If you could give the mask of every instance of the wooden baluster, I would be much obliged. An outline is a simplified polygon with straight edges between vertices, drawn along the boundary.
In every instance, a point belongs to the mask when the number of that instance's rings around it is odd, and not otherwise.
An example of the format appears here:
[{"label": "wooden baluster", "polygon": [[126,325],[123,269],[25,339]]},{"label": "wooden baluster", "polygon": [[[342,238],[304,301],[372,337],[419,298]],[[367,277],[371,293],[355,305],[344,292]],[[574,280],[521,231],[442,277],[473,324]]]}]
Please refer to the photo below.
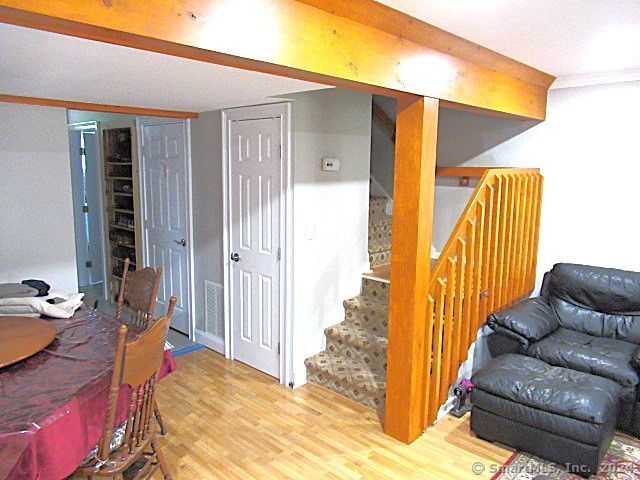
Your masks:
[{"label": "wooden baluster", "polygon": [[485,232],[485,226],[486,206],[485,201],[481,201],[478,207],[479,212],[477,217],[475,234],[476,238],[475,245],[475,250],[473,254],[474,272],[474,282],[472,285],[472,322],[469,326],[468,343],[467,349],[475,340],[479,326],[484,320],[481,311],[481,293],[484,287],[483,278],[487,267],[483,262],[483,256]]},{"label": "wooden baluster", "polygon": [[494,273],[495,265],[491,263],[492,242],[493,232],[493,213],[495,194],[495,178],[493,178],[492,183],[487,185],[484,222],[483,226],[484,230],[482,245],[480,249],[480,255],[482,258],[482,272],[481,289],[479,293],[479,310],[480,324],[484,322],[489,312],[490,298],[493,294],[491,290],[491,279]]},{"label": "wooden baluster", "polygon": [[498,250],[498,254],[499,256],[497,285],[499,290],[499,299],[495,309],[501,309],[506,303],[505,289],[506,281],[506,269],[507,231],[508,226],[507,219],[509,210],[508,206],[510,195],[510,183],[508,175],[504,175],[503,178],[501,202],[499,243]]},{"label": "wooden baluster", "polygon": [[529,188],[529,174],[522,174],[522,192],[520,196],[520,244],[518,248],[519,253],[518,258],[518,293],[517,298],[522,297],[525,293],[525,274],[526,270],[525,265],[526,260],[525,255],[525,251],[527,240],[527,220],[528,214],[527,210],[529,203],[528,193],[527,192]]},{"label": "wooden baluster", "polygon": [[434,329],[433,360],[434,364],[432,368],[434,369],[433,382],[431,387],[433,391],[433,395],[431,403],[434,406],[430,413],[432,417],[429,423],[433,422],[441,401],[441,388],[443,373],[443,359],[445,320],[446,292],[446,286],[444,278],[438,278],[436,286],[436,299],[434,324]]},{"label": "wooden baluster", "polygon": [[465,281],[465,271],[467,259],[466,257],[467,241],[462,238],[458,238],[456,258],[457,262],[457,267],[455,273],[456,278],[455,282],[456,288],[454,296],[454,307],[452,319],[452,323],[453,331],[452,335],[450,364],[449,375],[450,384],[456,380],[459,366],[462,360],[461,351],[463,347],[462,342],[463,305],[466,294],[464,289]]},{"label": "wooden baluster", "polygon": [[533,176],[527,173],[525,181],[525,208],[524,206],[525,218],[523,228],[523,248],[521,268],[522,272],[520,290],[520,296],[524,295],[530,291],[529,280],[529,260],[531,237],[531,221],[532,197],[531,193],[532,191]]},{"label": "wooden baluster", "polygon": [[537,259],[539,240],[540,224],[542,200],[543,185],[544,181],[543,177],[539,174],[537,175],[536,190],[536,203],[534,229],[534,239],[532,253],[532,260],[531,269],[533,280],[534,284],[537,265]]},{"label": "wooden baluster", "polygon": [[510,292],[511,302],[520,296],[519,288],[520,280],[520,273],[519,266],[521,258],[521,249],[522,233],[521,229],[522,211],[522,176],[516,173],[515,178],[514,205],[513,247],[511,259],[511,287]]},{"label": "wooden baluster", "polygon": [[454,310],[456,291],[456,269],[457,261],[451,257],[447,257],[447,263],[446,298],[444,326],[444,337],[443,360],[440,393],[440,404],[446,400],[450,383],[450,371],[452,367],[451,363],[452,353],[452,342]]},{"label": "wooden baluster", "polygon": [[423,416],[424,420],[423,429],[430,425],[433,420],[430,421],[431,417],[431,410],[437,408],[434,395],[433,394],[434,390],[433,386],[435,382],[434,373],[434,364],[433,360],[434,352],[433,345],[435,336],[434,331],[435,321],[434,317],[435,311],[435,304],[433,296],[429,294],[428,299],[425,331],[425,400]]},{"label": "wooden baluster", "polygon": [[473,287],[475,257],[476,245],[476,225],[477,221],[468,220],[467,225],[467,235],[466,233],[468,254],[466,255],[466,259],[464,275],[464,294],[463,311],[461,320],[462,328],[460,347],[458,355],[463,363],[466,359],[468,350],[470,343],[470,326],[473,322],[472,311],[472,307],[473,303],[472,298],[475,294]]},{"label": "wooden baluster", "polygon": [[490,255],[490,261],[492,265],[492,274],[490,278],[490,282],[489,289],[490,293],[488,311],[493,312],[499,308],[500,296],[500,287],[499,278],[500,272],[499,261],[500,233],[503,187],[503,180],[501,175],[496,175],[496,180],[494,186],[494,202],[492,222],[492,237]]},{"label": "wooden baluster", "polygon": [[516,183],[512,174],[508,174],[509,194],[507,202],[506,215],[506,229],[505,252],[505,270],[503,280],[503,289],[504,305],[510,304],[512,299],[511,295],[512,275],[512,268],[511,270],[513,251],[513,237],[514,233],[513,229],[514,223],[514,211]]}]

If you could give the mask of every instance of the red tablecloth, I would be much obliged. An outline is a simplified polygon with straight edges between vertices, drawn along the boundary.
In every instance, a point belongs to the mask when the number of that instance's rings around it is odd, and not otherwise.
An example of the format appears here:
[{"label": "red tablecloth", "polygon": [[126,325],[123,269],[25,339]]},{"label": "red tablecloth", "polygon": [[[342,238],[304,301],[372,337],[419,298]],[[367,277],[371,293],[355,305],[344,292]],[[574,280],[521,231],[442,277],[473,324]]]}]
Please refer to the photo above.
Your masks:
[{"label": "red tablecloth", "polygon": [[[89,309],[78,312],[71,319],[51,319],[58,331],[55,341],[41,352],[17,364],[0,369],[0,479],[17,480],[60,480],[71,474],[98,442],[104,425],[106,406],[115,350],[118,322],[111,316]],[[170,351],[165,351],[159,379],[176,370],[177,366]],[[119,420],[124,420],[130,391],[122,388],[119,399]],[[130,327],[128,338],[136,336],[140,331]]]}]

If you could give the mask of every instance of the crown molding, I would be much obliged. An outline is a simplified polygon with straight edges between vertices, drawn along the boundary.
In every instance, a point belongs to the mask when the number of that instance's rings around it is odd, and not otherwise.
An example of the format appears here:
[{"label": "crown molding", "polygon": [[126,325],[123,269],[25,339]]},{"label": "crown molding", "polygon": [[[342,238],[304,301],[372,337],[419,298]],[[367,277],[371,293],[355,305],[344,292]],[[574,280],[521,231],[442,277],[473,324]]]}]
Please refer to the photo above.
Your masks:
[{"label": "crown molding", "polygon": [[606,72],[558,77],[550,87],[552,89],[557,89],[577,87],[595,85],[636,81],[640,80],[640,68],[635,68],[621,71]]}]

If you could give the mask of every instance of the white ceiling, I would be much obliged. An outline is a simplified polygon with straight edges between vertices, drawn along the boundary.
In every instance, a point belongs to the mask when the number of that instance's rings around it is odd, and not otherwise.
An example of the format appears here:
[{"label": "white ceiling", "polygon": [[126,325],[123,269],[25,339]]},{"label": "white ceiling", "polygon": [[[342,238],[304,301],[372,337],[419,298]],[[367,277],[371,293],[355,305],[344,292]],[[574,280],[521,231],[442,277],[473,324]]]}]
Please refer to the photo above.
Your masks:
[{"label": "white ceiling", "polygon": [[273,96],[328,87],[323,85],[185,59],[10,25],[0,23],[0,94],[7,94],[68,100],[93,103],[200,112],[273,101]]},{"label": "white ceiling", "polygon": [[455,34],[558,77],[592,76],[596,74],[627,71],[636,75],[640,75],[640,0],[376,0],[382,3]]}]

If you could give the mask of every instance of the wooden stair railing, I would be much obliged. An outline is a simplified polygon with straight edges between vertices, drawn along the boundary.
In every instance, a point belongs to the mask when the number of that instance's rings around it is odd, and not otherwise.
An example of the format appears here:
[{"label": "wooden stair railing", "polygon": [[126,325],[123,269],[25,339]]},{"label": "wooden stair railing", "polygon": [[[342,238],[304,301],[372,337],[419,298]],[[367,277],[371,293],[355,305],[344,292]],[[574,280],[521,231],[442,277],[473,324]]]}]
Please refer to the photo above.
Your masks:
[{"label": "wooden stair railing", "polygon": [[534,288],[537,257],[543,178],[537,169],[495,168],[484,172],[431,273],[426,320],[425,349],[425,393],[424,428],[432,424],[436,418],[439,408],[446,400],[450,386],[457,378],[459,368],[466,359],[469,347],[474,342],[478,329],[488,314],[527,296]]}]

